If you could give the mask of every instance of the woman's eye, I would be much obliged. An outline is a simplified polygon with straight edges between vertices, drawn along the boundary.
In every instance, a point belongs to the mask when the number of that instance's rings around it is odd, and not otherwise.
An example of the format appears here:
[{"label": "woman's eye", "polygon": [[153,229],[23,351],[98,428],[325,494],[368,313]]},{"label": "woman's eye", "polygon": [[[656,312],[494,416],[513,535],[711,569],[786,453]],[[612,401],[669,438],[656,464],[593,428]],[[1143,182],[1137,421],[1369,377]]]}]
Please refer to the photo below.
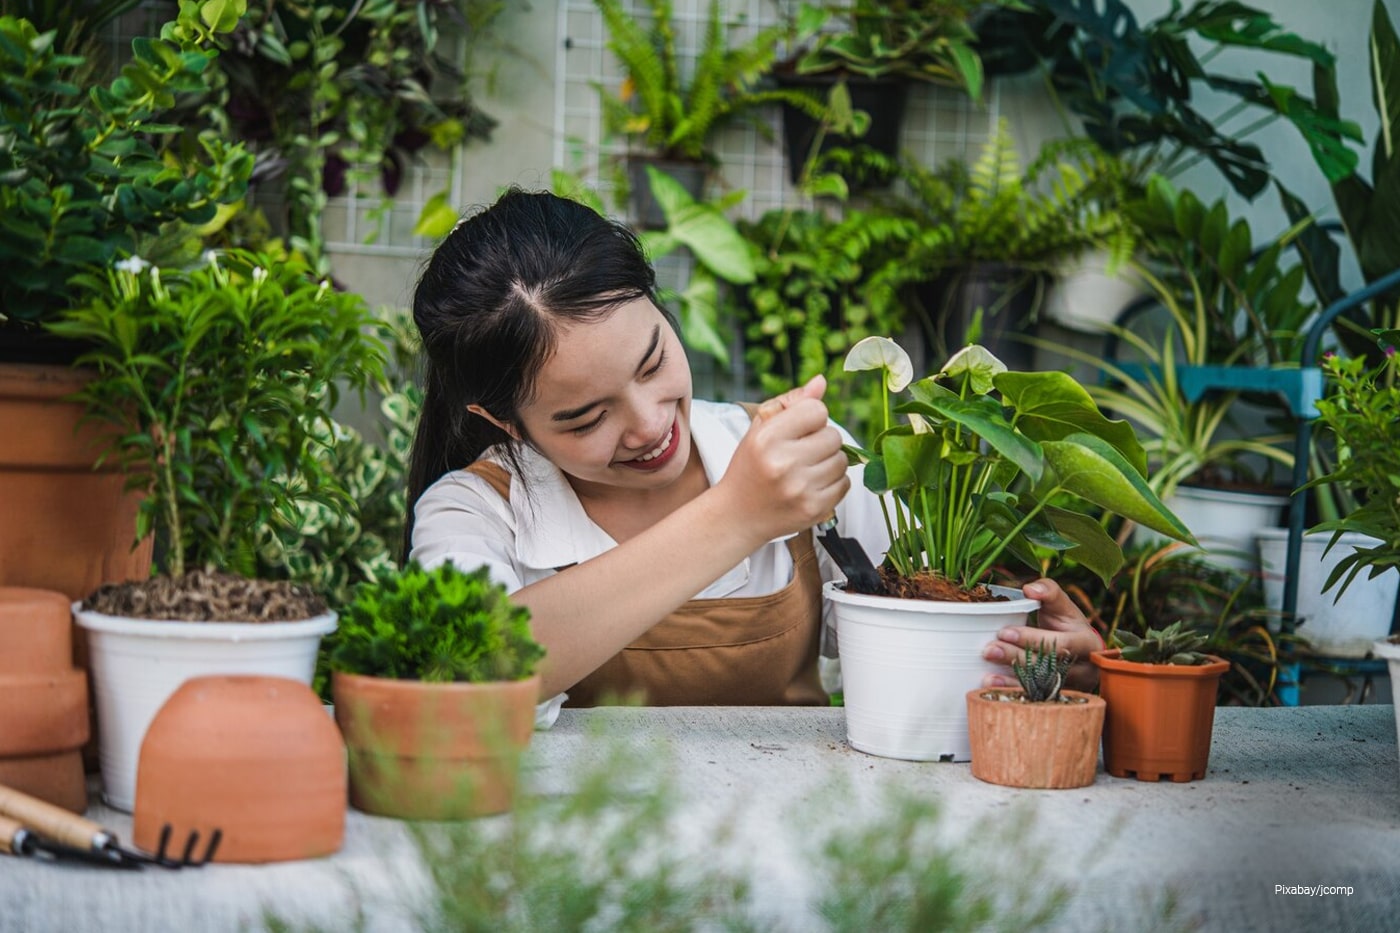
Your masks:
[{"label": "woman's eye", "polygon": [[596,419],[586,424],[570,429],[570,433],[577,435],[583,435],[589,432],[599,425],[603,421],[603,416],[601,413]]},{"label": "woman's eye", "polygon": [[658,373],[665,363],[667,358],[665,350],[663,348],[656,364],[652,367],[644,371],[643,377],[648,378]]}]

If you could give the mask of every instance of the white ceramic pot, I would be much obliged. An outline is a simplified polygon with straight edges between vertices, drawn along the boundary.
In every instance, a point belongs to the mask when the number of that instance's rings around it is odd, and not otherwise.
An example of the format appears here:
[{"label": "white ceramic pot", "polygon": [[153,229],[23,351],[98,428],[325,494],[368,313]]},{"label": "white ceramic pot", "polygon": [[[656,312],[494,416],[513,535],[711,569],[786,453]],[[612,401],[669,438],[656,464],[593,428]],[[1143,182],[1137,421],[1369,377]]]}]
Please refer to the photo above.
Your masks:
[{"label": "white ceramic pot", "polygon": [[[1336,587],[1324,594],[1322,589],[1336,565],[1356,548],[1377,545],[1380,540],[1363,534],[1346,533],[1325,556],[1331,532],[1303,535],[1297,594],[1298,634],[1307,637],[1316,651],[1329,657],[1364,658],[1377,639],[1382,639],[1389,633],[1400,583],[1400,574],[1389,573],[1369,580],[1363,570],[1338,600]],[[1283,605],[1288,528],[1269,528],[1256,531],[1266,605],[1273,610],[1281,610]],[[1276,630],[1280,627],[1276,619],[1269,627]]]},{"label": "white ceramic pot", "polygon": [[823,593],[835,606],[848,742],[856,749],[876,756],[921,761],[970,761],[966,693],[979,686],[985,673],[1005,673],[1006,667],[984,660],[980,653],[1002,627],[1025,625],[1030,613],[1039,608],[1039,601],[1020,597],[1020,590],[993,588],[1008,601],[981,603],[938,602],[846,593],[834,583],[826,583]]},{"label": "white ceramic pot", "polygon": [[337,616],[333,611],[305,621],[258,623],[215,623],[138,619],[107,615],[81,609],[81,602],[72,606],[76,623],[88,632],[89,658],[98,716],[99,756],[104,800],[114,808],[130,813],[134,806],[139,753],[146,730],[164,702],[190,677],[211,674],[258,674],[287,677],[310,685],[321,637],[336,628]]},{"label": "white ceramic pot", "polygon": [[1105,334],[1126,308],[1147,293],[1147,286],[1140,273],[1128,266],[1120,268],[1112,276],[1107,273],[1109,258],[1107,251],[1093,250],[1069,259],[1056,271],[1053,283],[1046,296],[1044,312],[1052,320],[1067,328],[1086,333]]},{"label": "white ceramic pot", "polygon": [[[1396,684],[1400,684],[1400,644],[1384,638],[1373,643],[1371,649],[1375,657],[1385,659],[1388,664],[1389,675],[1393,692]],[[1397,731],[1397,737],[1400,737],[1400,697],[1396,697],[1392,704],[1395,712]],[[1397,573],[1391,573],[1387,576],[1395,577]]]},{"label": "white ceramic pot", "polygon": [[[1258,529],[1280,526],[1290,500],[1285,496],[1198,487],[1179,486],[1164,502],[1176,514],[1202,545],[1202,557],[1210,564],[1250,574],[1259,572],[1258,555],[1254,535]],[[1134,529],[1133,540],[1140,545],[1147,542],[1165,543],[1171,540],[1143,526]]]}]

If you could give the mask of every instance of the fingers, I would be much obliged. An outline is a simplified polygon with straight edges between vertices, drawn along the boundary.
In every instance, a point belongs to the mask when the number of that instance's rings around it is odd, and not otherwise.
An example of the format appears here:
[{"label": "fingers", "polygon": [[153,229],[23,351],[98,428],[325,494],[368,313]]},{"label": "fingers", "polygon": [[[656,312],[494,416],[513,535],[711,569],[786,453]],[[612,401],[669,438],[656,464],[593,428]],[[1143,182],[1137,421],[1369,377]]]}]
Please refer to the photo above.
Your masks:
[{"label": "fingers", "polygon": [[[1092,689],[1097,682],[1097,669],[1088,659],[1090,654],[1105,647],[1102,638],[1059,585],[1049,578],[1042,578],[1023,586],[1023,594],[1041,601],[1037,626],[1008,627],[998,632],[997,640],[985,646],[982,655],[984,659],[1009,667],[1014,662],[1024,663],[1027,649],[1042,646],[1061,655],[1069,655],[1073,661],[1067,679],[1067,685],[1075,689]],[[1004,674],[990,674],[984,677],[984,686],[1014,686],[1018,683],[1009,670]]]},{"label": "fingers", "polygon": [[827,387],[825,377],[819,373],[804,384],[765,401],[759,407],[754,417],[755,421],[763,420],[791,407],[795,403],[803,399],[821,399]]}]

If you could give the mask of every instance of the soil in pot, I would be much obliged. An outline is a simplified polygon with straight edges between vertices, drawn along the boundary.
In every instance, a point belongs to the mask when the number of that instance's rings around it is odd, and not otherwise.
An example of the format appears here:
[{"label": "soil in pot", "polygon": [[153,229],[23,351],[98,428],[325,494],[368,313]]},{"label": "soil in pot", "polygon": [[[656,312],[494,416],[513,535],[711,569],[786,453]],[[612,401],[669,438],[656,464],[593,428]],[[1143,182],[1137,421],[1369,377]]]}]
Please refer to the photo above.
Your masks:
[{"label": "soil in pot", "polygon": [[881,595],[897,598],[968,603],[1006,601],[1011,597],[995,594],[988,585],[980,584],[970,589],[965,589],[954,582],[930,572],[921,572],[911,576],[902,576],[887,565],[878,568],[885,590]]},{"label": "soil in pot", "polygon": [[307,587],[289,582],[251,579],[224,572],[196,570],[179,577],[160,576],[143,581],[104,585],[83,602],[84,609],[109,615],[160,620],[238,622],[278,622],[313,618],[328,611],[324,600]]},{"label": "soil in pot", "polygon": [[979,689],[968,691],[967,702],[972,774],[980,780],[1005,786],[1050,789],[1083,787],[1094,783],[1106,705],[1101,697],[1073,690],[1063,691],[1059,700],[1037,703],[1027,702],[1021,688]]}]

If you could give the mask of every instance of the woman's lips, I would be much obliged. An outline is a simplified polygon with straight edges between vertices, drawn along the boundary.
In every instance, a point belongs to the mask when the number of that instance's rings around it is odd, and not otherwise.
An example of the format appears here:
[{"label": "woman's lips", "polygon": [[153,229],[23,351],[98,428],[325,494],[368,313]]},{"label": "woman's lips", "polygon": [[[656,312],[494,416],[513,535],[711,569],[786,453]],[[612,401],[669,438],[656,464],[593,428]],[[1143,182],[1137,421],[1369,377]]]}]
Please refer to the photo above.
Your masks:
[{"label": "woman's lips", "polygon": [[665,465],[672,459],[679,448],[677,424],[674,422],[660,445],[640,457],[624,461],[619,461],[620,465],[631,469],[643,471],[653,471],[659,469]]}]

